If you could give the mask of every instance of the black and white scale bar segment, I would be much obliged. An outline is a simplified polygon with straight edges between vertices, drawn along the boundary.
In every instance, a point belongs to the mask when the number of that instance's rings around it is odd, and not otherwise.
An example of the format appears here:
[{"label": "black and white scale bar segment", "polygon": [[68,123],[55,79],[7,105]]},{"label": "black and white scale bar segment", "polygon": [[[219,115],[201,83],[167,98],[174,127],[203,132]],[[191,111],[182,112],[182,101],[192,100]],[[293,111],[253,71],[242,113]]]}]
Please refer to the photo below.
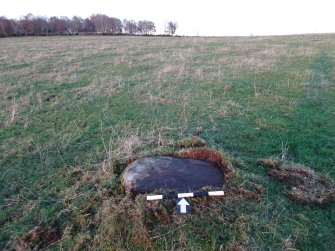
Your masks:
[{"label": "black and white scale bar segment", "polygon": [[208,192],[203,192],[185,193],[172,194],[156,195],[149,195],[147,196],[147,200],[156,200],[167,199],[176,198],[174,199],[181,198],[193,197],[212,196],[222,196],[224,195],[224,191],[212,191]]}]

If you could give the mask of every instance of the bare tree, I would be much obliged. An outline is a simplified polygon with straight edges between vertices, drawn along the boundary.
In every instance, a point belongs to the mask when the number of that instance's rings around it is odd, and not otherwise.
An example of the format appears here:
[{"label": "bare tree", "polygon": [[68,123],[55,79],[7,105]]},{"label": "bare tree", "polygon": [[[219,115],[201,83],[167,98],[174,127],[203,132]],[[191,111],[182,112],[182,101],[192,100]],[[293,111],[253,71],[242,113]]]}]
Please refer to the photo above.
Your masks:
[{"label": "bare tree", "polygon": [[10,25],[10,21],[5,17],[0,17],[0,37],[7,36],[10,31],[11,26]]},{"label": "bare tree", "polygon": [[122,24],[121,20],[117,18],[111,17],[110,20],[110,32],[113,34],[117,34],[122,33]]},{"label": "bare tree", "polygon": [[155,33],[156,32],[156,28],[154,22],[145,20],[141,21],[138,22],[138,27],[140,34],[145,35],[151,35]]},{"label": "bare tree", "polygon": [[123,28],[125,33],[133,35],[134,34],[138,33],[139,29],[139,28],[137,24],[134,20],[126,20],[126,18],[123,22]]},{"label": "bare tree", "polygon": [[16,20],[12,19],[9,20],[11,29],[9,30],[11,30],[10,35],[13,35],[18,36],[20,33],[20,28],[19,24]]},{"label": "bare tree", "polygon": [[68,34],[73,33],[72,28],[71,20],[69,18],[65,16],[61,16],[60,19],[61,34]]},{"label": "bare tree", "polygon": [[49,24],[46,19],[47,18],[41,17],[33,17],[30,22],[31,22],[32,26],[32,31],[34,35],[40,35],[44,34],[44,35],[48,33]]},{"label": "bare tree", "polygon": [[178,26],[176,22],[175,22],[169,21],[171,22],[167,22],[169,23],[167,24],[165,32],[169,35],[171,36],[175,36],[174,35]]},{"label": "bare tree", "polygon": [[54,16],[49,18],[49,22],[50,30],[52,34],[56,34],[58,32],[58,28],[60,21],[58,17]]},{"label": "bare tree", "polygon": [[49,23],[50,29],[53,34],[56,34],[63,35],[63,34],[71,32],[71,22],[69,18],[63,16],[59,18],[57,17],[52,17],[49,19]]},{"label": "bare tree", "polygon": [[95,32],[96,28],[95,30],[95,25],[93,21],[89,18],[86,18],[84,21],[84,32]]},{"label": "bare tree", "polygon": [[83,32],[84,30],[84,21],[81,17],[75,16],[73,16],[72,20],[71,18],[72,29],[74,33],[76,33]]},{"label": "bare tree", "polygon": [[33,22],[32,24],[33,18],[34,18],[32,14],[27,14],[27,15],[23,17],[20,21],[22,26],[25,33],[25,35],[32,35],[33,33]]},{"label": "bare tree", "polygon": [[99,14],[95,15],[92,15],[90,18],[90,20],[94,23],[95,29],[96,32],[101,33],[108,33],[109,19],[109,17],[105,15]]},{"label": "bare tree", "polygon": [[[38,35],[45,35],[54,34],[52,35],[77,34],[82,32],[90,33],[115,34],[120,34],[123,32],[128,34],[152,35],[156,32],[156,28],[154,22],[147,20],[142,20],[138,22],[126,19],[122,22],[120,19],[113,17],[108,17],[107,15],[97,14],[91,16],[91,17],[84,19],[78,16],[74,16],[70,19],[65,16],[60,17],[54,16],[49,18],[41,16],[33,16],[32,14],[28,14],[22,17],[18,20],[13,19],[9,19],[0,16],[0,36],[3,37],[7,36]],[[169,22],[169,25],[167,31],[170,35],[174,35],[177,27],[177,23]]]}]

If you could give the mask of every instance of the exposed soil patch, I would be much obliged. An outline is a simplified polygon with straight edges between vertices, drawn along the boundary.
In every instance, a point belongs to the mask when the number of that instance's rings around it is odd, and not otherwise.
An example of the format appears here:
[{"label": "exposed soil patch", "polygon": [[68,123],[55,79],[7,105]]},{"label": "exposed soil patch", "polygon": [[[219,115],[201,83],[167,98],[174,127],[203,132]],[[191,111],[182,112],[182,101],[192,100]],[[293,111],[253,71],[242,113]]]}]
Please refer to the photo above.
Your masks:
[{"label": "exposed soil patch", "polygon": [[48,102],[51,102],[55,100],[56,96],[54,95],[49,95],[48,98],[47,96],[45,100]]}]

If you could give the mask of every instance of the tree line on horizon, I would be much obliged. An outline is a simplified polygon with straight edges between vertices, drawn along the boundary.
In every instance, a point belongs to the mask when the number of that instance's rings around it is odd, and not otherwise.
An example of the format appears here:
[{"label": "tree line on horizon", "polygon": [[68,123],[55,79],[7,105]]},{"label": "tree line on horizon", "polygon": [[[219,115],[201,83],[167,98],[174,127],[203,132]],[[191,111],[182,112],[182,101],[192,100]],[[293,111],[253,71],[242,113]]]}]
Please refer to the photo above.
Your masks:
[{"label": "tree line on horizon", "polygon": [[[78,16],[73,16],[71,19],[65,16],[59,17],[55,16],[48,18],[29,14],[19,19],[8,19],[4,16],[0,17],[0,37],[15,36],[37,36],[60,35],[77,35],[81,34],[92,35],[96,34],[103,35],[143,35],[147,36],[156,34],[156,27],[154,21],[144,20],[137,21],[124,19],[122,22],[120,19],[101,14],[96,14],[84,19]],[[171,21],[166,24],[164,35],[171,36],[175,34],[177,27],[177,23]]]}]

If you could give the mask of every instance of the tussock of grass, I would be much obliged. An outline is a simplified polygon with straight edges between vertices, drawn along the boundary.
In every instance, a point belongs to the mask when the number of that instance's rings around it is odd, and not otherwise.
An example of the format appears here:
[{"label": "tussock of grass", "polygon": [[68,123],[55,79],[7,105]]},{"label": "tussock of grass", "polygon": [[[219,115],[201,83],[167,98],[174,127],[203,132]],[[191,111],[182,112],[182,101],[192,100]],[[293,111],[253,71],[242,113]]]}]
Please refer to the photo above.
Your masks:
[{"label": "tussock of grass", "polygon": [[329,178],[323,175],[321,175],[312,170],[305,168],[294,166],[285,166],[278,170],[272,170],[269,172],[269,176],[286,184],[290,187],[286,192],[289,198],[299,203],[311,203],[315,204],[322,205],[335,200],[335,186],[333,181]]},{"label": "tussock of grass", "polygon": [[[261,199],[261,195],[254,192],[248,190],[244,188],[230,188],[226,191],[226,195],[229,197],[233,197],[237,196],[245,200],[253,201],[255,202],[259,202]],[[260,192],[262,190],[257,190],[257,192]]]},{"label": "tussock of grass", "polygon": [[270,158],[268,159],[263,159],[262,162],[264,165],[270,167],[271,169],[268,174],[272,178],[279,181],[284,183],[287,187],[286,194],[290,199],[298,203],[310,203],[320,205],[324,205],[330,202],[335,201],[335,185],[333,180],[326,176],[316,172],[313,170],[300,165],[292,164],[281,164]]},{"label": "tussock of grass", "polygon": [[18,109],[18,105],[15,101],[14,99],[12,106],[11,107],[10,114],[7,121],[7,125],[9,126],[15,123],[16,118]]},{"label": "tussock of grass", "polygon": [[259,159],[259,161],[262,165],[267,167],[270,168],[275,169],[279,167],[279,160],[272,158],[261,158],[263,159]]},{"label": "tussock of grass", "polygon": [[224,155],[224,154],[214,149],[208,148],[204,147],[206,148],[194,148],[182,150],[181,151],[177,153],[177,156],[188,158],[203,160],[207,161],[218,167],[220,169],[226,174],[228,174],[232,172],[232,168],[228,160]]},{"label": "tussock of grass", "polygon": [[205,139],[204,141],[203,139],[196,137],[192,137],[188,138],[185,138],[178,141],[177,146],[181,148],[191,148],[202,147],[206,145]]},{"label": "tussock of grass", "polygon": [[53,244],[57,242],[61,239],[61,235],[59,227],[56,222],[50,226],[46,227],[40,226],[36,226],[27,233],[20,237],[15,240],[15,250],[41,250],[49,247]]},{"label": "tussock of grass", "polygon": [[145,225],[145,208],[138,202],[139,198],[135,201],[128,197],[126,197],[117,203],[113,200],[107,201],[103,204],[98,216],[102,223],[98,229],[95,237],[93,241],[93,249],[104,249],[112,247],[116,250],[125,249],[137,249],[143,247],[149,248],[152,247],[152,242],[150,238],[148,230]]},{"label": "tussock of grass", "polygon": [[[237,247],[242,248],[248,238],[248,234],[247,217],[236,214],[236,208],[239,203],[246,201],[250,204],[258,201],[250,197],[251,191],[243,190],[241,187],[239,196],[231,194],[224,198],[209,198],[203,197],[191,199],[192,211],[192,215],[178,215],[175,209],[176,205],[174,200],[153,201],[147,202],[144,195],[140,195],[134,198],[128,197],[121,198],[118,200],[110,199],[105,201],[97,215],[97,218],[101,223],[90,246],[96,249],[104,249],[112,247],[117,250],[129,250],[188,249],[191,242],[197,243],[198,248],[204,250],[213,248],[218,249],[221,245],[221,250],[242,250]],[[222,224],[224,225],[228,235],[234,235],[234,242],[222,245],[218,242],[214,244],[209,243],[206,235],[211,234],[220,238],[226,238],[222,231]],[[211,222],[212,220],[216,221],[206,226],[206,231],[202,232],[199,228],[203,221]],[[174,238],[175,242],[166,242],[169,238]]]}]

